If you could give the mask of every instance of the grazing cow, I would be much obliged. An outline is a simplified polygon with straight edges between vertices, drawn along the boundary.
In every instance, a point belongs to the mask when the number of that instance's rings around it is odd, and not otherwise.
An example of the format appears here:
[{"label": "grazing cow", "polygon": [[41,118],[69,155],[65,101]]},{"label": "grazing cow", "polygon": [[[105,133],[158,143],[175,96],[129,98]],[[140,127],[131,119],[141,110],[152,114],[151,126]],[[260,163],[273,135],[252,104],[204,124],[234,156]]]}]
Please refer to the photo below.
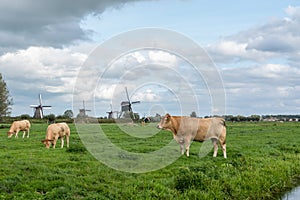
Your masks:
[{"label": "grazing cow", "polygon": [[25,136],[27,132],[27,138],[29,138],[29,133],[31,124],[30,123],[28,120],[23,120],[19,121],[14,121],[11,126],[8,132],[7,133],[8,138],[11,138],[14,133],[16,138],[18,137],[18,133],[19,131],[23,131],[23,139]]},{"label": "grazing cow", "polygon": [[161,120],[157,127],[157,128],[165,130],[171,131],[175,140],[180,144],[181,153],[184,154],[184,144],[186,148],[186,155],[189,156],[189,152],[190,144],[192,140],[201,142],[207,140],[211,139],[214,146],[214,152],[213,157],[217,157],[218,145],[218,140],[220,144],[223,151],[224,158],[226,158],[226,129],[225,120],[222,118],[210,118],[202,119],[189,117],[173,116],[169,115],[171,114],[166,114]]},{"label": "grazing cow", "polygon": [[46,148],[50,148],[50,144],[52,143],[53,148],[55,148],[58,138],[62,139],[61,140],[61,148],[63,148],[64,144],[64,137],[66,137],[67,147],[69,147],[69,142],[70,130],[69,126],[65,123],[56,123],[48,126],[46,133],[46,139],[41,141],[43,143],[44,143]]}]

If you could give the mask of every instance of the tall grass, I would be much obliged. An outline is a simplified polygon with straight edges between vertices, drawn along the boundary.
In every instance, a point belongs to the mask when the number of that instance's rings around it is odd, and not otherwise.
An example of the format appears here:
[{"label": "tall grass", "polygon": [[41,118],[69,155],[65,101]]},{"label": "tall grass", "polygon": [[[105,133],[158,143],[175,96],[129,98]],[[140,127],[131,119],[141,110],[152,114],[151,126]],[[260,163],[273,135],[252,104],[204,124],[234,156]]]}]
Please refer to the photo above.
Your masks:
[{"label": "tall grass", "polygon": [[[287,190],[299,183],[300,171],[300,123],[227,123],[227,150],[228,158],[224,159],[220,150],[217,158],[212,157],[212,152],[201,160],[198,155],[201,144],[194,142],[191,147],[189,158],[182,156],[172,164],[162,169],[152,172],[138,174],[122,172],[109,168],[94,158],[86,149],[81,142],[74,125],[70,124],[71,131],[70,148],[46,149],[40,141],[45,137],[46,124],[32,124],[30,138],[7,138],[6,133],[8,129],[4,125],[0,132],[0,199],[277,199]],[[133,137],[124,133],[116,124],[102,124],[103,128],[112,142],[122,148],[134,152],[150,152],[160,148],[172,138],[172,133],[164,131],[150,137]],[[126,131],[139,132],[147,136],[154,125],[143,127],[127,127]]]}]

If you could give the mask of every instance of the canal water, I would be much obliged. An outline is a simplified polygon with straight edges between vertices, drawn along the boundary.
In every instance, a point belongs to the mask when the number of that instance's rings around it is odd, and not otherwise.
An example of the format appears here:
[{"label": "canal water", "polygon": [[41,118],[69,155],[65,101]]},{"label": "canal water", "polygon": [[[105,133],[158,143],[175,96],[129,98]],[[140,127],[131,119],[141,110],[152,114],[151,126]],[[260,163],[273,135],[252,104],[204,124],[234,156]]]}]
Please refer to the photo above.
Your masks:
[{"label": "canal water", "polygon": [[287,193],[283,196],[282,195],[281,200],[300,200],[300,186],[299,186],[295,188],[294,189]]}]

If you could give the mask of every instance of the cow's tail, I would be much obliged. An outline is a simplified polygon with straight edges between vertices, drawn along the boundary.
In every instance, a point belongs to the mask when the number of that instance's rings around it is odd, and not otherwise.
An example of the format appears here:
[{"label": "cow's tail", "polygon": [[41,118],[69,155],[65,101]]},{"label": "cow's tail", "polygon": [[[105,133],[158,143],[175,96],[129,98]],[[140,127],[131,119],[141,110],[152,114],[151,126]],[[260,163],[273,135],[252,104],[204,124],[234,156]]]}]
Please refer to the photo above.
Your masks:
[{"label": "cow's tail", "polygon": [[226,122],[224,118],[222,118],[221,123],[225,128],[226,126]]},{"label": "cow's tail", "polygon": [[226,144],[226,130],[227,132],[226,128],[227,130],[226,125],[226,121],[223,117],[221,121],[223,128],[224,129],[221,131],[225,131],[225,134],[223,136],[222,141],[219,142],[221,142],[221,146]]}]

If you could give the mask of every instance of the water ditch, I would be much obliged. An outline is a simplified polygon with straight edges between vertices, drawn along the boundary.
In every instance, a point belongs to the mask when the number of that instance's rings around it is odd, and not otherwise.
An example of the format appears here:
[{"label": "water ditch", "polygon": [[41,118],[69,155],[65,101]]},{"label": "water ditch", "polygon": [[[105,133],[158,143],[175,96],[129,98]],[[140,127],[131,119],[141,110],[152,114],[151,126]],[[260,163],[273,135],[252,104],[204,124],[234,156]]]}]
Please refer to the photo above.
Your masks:
[{"label": "water ditch", "polygon": [[299,200],[300,198],[300,186],[297,187],[288,192],[279,199],[281,200]]}]

